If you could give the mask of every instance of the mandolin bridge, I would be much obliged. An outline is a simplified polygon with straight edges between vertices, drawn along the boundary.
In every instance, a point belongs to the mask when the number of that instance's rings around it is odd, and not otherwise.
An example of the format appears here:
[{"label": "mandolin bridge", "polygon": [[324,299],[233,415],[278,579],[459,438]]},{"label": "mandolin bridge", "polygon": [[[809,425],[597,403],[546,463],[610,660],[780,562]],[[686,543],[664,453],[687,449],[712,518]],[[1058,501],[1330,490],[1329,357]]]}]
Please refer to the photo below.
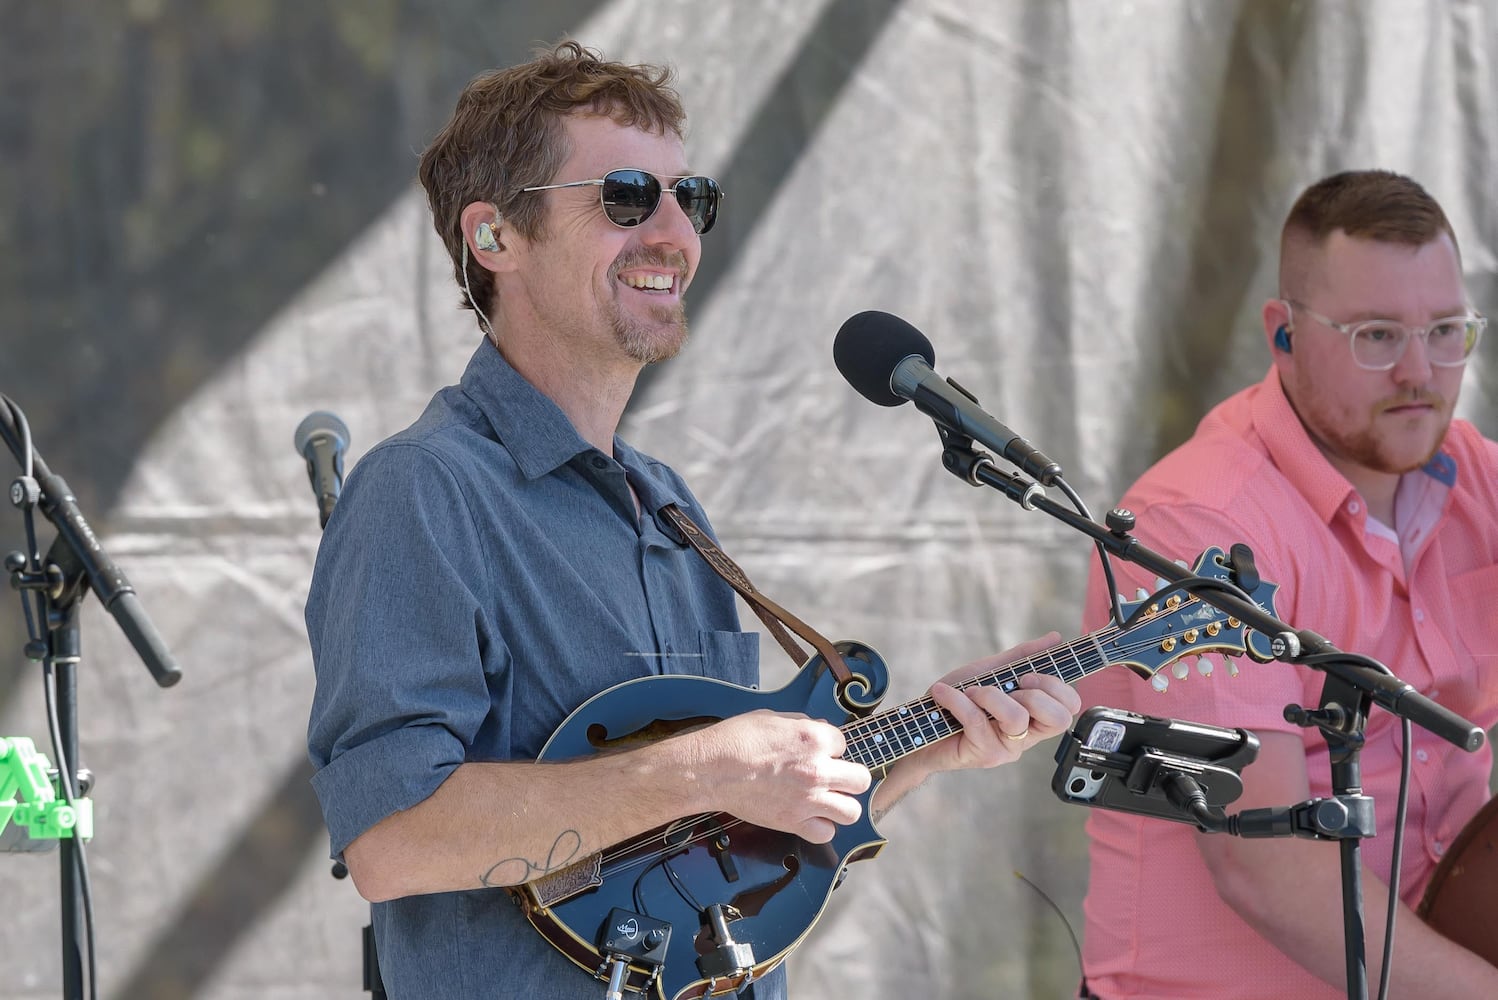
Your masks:
[{"label": "mandolin bridge", "polygon": [[601,870],[602,853],[601,852],[527,883],[526,888],[539,907],[548,908],[582,892],[602,885]]}]

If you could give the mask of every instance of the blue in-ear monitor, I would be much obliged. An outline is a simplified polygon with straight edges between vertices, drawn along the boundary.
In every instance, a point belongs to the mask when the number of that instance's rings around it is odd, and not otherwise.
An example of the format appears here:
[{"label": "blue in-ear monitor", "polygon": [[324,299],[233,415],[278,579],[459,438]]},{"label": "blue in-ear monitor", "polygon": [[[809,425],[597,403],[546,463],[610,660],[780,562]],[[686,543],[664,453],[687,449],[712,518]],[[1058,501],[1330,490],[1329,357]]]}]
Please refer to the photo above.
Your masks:
[{"label": "blue in-ear monitor", "polygon": [[1276,330],[1274,335],[1273,342],[1276,348],[1286,353],[1290,353],[1292,349],[1289,333],[1286,324],[1281,324]]}]

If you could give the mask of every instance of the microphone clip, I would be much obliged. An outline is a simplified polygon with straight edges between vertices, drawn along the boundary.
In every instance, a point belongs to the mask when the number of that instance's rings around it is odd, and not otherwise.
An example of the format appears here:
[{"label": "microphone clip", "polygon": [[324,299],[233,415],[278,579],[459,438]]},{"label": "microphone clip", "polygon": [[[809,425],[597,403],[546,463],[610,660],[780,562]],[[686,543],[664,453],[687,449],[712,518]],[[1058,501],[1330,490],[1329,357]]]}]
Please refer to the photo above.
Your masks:
[{"label": "microphone clip", "polygon": [[[992,454],[974,447],[975,441],[972,436],[954,429],[941,421],[933,419],[933,423],[943,444],[943,466],[975,487],[983,484],[973,476],[973,470],[978,462],[986,462],[992,466]],[[976,396],[951,377],[945,377],[945,382],[976,405],[980,405]]]},{"label": "microphone clip", "polygon": [[[955,476],[975,487],[989,486],[1000,490],[1026,510],[1035,510],[1035,499],[1044,496],[1044,489],[1039,484],[1013,472],[1001,470],[996,466],[990,453],[976,447],[973,437],[948,427],[938,420],[933,422],[943,446],[942,465]],[[946,381],[976,403],[976,397],[949,377]]]}]

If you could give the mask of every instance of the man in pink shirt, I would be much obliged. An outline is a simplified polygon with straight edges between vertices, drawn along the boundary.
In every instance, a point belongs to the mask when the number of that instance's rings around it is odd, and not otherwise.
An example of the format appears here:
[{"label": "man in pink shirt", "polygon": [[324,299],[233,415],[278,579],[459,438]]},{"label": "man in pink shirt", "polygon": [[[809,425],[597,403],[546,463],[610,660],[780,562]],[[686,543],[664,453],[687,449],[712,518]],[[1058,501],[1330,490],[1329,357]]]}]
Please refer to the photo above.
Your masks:
[{"label": "man in pink shirt", "polygon": [[[1498,722],[1498,444],[1452,416],[1465,366],[1486,325],[1466,297],[1456,236],[1438,204],[1417,183],[1398,175],[1370,170],[1329,176],[1303,192],[1283,226],[1278,295],[1264,304],[1261,319],[1274,364],[1265,379],[1212,409],[1190,440],[1147,472],[1121,502],[1138,515],[1137,536],[1152,548],[1190,563],[1208,545],[1250,544],[1263,580],[1279,584],[1278,617],[1387,664],[1405,682],[1486,729]],[[1100,998],[1333,998],[1346,996],[1338,846],[1304,839],[1246,839],[1198,832],[1190,826],[1097,809],[1088,818],[1091,863],[1084,956],[1087,989]],[[1253,730],[1262,742],[1258,760],[1243,772],[1244,793],[1229,810],[1288,805],[1331,794],[1327,745],[1319,732],[1285,722],[1284,705],[1317,706],[1324,676],[1307,667],[1242,660],[1235,678],[1214,655],[1160,694],[1127,670],[1106,670],[1080,685],[1085,703]],[[1391,997],[1498,997],[1498,969],[1424,925],[1412,911],[1451,840],[1488,799],[1493,752],[1466,753],[1416,727]],[[1375,798],[1377,836],[1363,841],[1366,948],[1370,988],[1377,990],[1402,745],[1398,719],[1375,708],[1361,759],[1364,791]],[[1095,571],[1089,590],[1088,625],[1107,622],[1106,588]],[[1125,594],[1154,583],[1123,565]]]}]

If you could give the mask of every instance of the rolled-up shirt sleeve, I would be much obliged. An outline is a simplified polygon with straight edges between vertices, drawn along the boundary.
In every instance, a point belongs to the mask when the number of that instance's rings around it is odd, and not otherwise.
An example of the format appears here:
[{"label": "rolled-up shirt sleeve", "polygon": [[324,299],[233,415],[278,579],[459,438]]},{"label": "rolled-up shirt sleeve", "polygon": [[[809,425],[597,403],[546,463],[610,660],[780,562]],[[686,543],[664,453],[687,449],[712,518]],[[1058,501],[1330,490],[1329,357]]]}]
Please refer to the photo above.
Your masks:
[{"label": "rolled-up shirt sleeve", "polygon": [[317,681],[309,725],[309,755],[316,771],[311,781],[322,807],[334,858],[362,833],[388,815],[413,807],[432,794],[464,759],[493,702],[486,671],[505,661],[503,645],[494,630],[491,612],[477,595],[485,590],[491,564],[461,484],[440,456],[416,442],[395,442],[371,450],[352,473],[320,546],[305,614]]}]

